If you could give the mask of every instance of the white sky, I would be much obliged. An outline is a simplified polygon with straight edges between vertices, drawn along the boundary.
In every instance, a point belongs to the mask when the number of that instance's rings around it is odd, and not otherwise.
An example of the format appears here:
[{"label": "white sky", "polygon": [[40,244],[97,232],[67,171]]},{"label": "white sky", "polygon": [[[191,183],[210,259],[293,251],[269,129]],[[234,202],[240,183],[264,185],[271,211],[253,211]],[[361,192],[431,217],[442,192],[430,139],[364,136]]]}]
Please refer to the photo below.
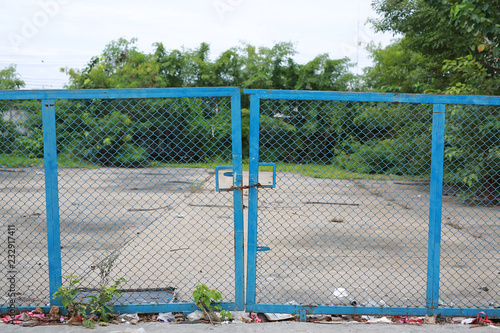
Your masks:
[{"label": "white sky", "polygon": [[375,34],[369,24],[365,24],[368,17],[376,17],[371,8],[371,0],[164,0],[0,0],[0,69],[12,64],[17,64],[17,71],[26,83],[25,89],[60,89],[67,81],[67,76],[59,71],[60,67],[83,68],[92,56],[100,55],[106,44],[121,37],[130,38],[137,37],[139,50],[150,53],[154,42],[163,42],[167,50],[198,47],[202,41],[211,45],[211,56],[214,60],[220,53],[243,42],[258,46],[272,47],[276,42],[293,42],[299,53],[294,57],[297,62],[304,63],[323,53],[327,53],[334,59],[348,57],[359,65],[352,70],[361,73],[362,68],[372,65],[365,48],[368,43],[373,42],[387,45],[393,37],[389,34]]}]

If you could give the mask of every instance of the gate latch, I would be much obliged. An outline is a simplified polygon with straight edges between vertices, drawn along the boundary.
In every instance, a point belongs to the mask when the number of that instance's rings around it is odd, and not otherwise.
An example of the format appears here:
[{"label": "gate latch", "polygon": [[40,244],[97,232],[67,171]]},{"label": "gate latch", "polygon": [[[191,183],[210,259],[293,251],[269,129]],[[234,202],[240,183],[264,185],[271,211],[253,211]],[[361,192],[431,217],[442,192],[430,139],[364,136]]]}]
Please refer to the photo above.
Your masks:
[{"label": "gate latch", "polygon": [[219,166],[215,167],[215,171],[216,191],[220,192],[223,191],[231,191],[237,189],[241,190],[245,189],[256,188],[276,188],[276,163],[259,163],[259,167],[272,167],[272,172],[265,170],[259,170],[258,179],[258,183],[251,185],[245,185],[238,187],[234,186],[234,175],[232,170],[232,166]]}]

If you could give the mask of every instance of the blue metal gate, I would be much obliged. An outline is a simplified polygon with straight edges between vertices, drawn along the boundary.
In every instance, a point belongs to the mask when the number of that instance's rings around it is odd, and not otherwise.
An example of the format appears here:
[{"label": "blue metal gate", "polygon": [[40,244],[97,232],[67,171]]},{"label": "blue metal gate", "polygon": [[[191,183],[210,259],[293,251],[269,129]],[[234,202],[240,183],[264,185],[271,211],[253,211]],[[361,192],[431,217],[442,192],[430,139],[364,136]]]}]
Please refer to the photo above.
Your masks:
[{"label": "blue metal gate", "polygon": [[[452,96],[257,90],[244,90],[251,98],[250,114],[249,199],[247,283],[246,310],[257,312],[298,313],[303,320],[306,314],[313,314],[476,315],[480,310],[492,315],[500,315],[500,215],[499,211],[500,97]],[[269,178],[271,173],[276,173],[275,187],[260,189],[263,178]],[[275,171],[266,165],[276,163]]]},{"label": "blue metal gate", "polygon": [[[197,308],[191,299],[195,285],[204,283],[224,294],[225,309],[244,309],[244,275],[242,186],[242,159],[240,90],[236,88],[192,88],[186,89],[134,89],[67,91],[0,91],[0,170],[1,196],[0,221],[4,262],[2,275],[0,313],[56,304],[51,296],[64,282],[62,277],[74,274],[81,278],[82,297],[119,278],[125,278],[121,296],[113,303],[117,312],[138,312],[191,311]],[[232,164],[234,191],[222,193],[215,192],[214,163]]]},{"label": "blue metal gate", "polygon": [[[130,89],[70,91],[0,91],[0,210],[1,246],[4,257],[1,312],[57,303],[51,296],[64,282],[62,277],[74,273],[83,279],[81,297],[92,293],[101,286],[121,277],[127,280],[121,296],[113,303],[117,312],[193,311],[192,290],[202,282],[223,293],[225,309],[246,309],[250,311],[307,314],[409,314],[474,315],[481,311],[500,316],[500,179],[500,97],[245,90],[250,96],[250,129],[249,142],[249,183],[244,183],[241,109],[239,88],[189,88],[183,89]],[[243,202],[248,194],[248,235],[244,233]],[[247,247],[246,287],[244,258]]]}]

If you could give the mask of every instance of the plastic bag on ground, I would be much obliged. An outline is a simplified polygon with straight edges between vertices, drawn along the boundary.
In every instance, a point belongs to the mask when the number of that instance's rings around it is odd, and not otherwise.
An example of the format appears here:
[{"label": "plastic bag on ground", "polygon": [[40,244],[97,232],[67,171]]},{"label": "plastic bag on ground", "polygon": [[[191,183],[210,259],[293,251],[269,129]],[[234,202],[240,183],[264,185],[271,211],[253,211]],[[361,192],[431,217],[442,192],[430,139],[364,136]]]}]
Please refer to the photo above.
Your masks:
[{"label": "plastic bag on ground", "polygon": [[269,321],[276,321],[287,320],[295,318],[295,316],[290,314],[280,313],[264,313],[264,314]]},{"label": "plastic bag on ground", "polygon": [[463,319],[461,322],[462,325],[472,324],[475,320],[475,318],[465,318],[467,319]]},{"label": "plastic bag on ground", "polygon": [[168,312],[166,313],[159,313],[158,318],[157,316],[157,321],[166,322],[176,322],[175,316],[172,312]]},{"label": "plastic bag on ground", "polygon": [[368,321],[366,322],[373,323],[392,323],[392,321],[386,317],[385,316],[380,318],[376,318],[372,316],[364,315],[360,317]]},{"label": "plastic bag on ground", "polygon": [[203,316],[203,312],[201,310],[197,310],[187,315],[188,320],[191,321],[200,320]]},{"label": "plastic bag on ground", "polygon": [[345,288],[336,288],[333,292],[333,296],[336,298],[345,298],[349,296],[349,295]]},{"label": "plastic bag on ground", "polygon": [[251,322],[250,314],[248,312],[242,311],[231,311],[232,318],[234,322],[239,323],[247,323]]},{"label": "plastic bag on ground", "polygon": [[134,313],[136,314],[122,314],[118,316],[118,320],[122,322],[128,322],[135,319],[136,320],[138,321],[139,319],[138,313]]}]

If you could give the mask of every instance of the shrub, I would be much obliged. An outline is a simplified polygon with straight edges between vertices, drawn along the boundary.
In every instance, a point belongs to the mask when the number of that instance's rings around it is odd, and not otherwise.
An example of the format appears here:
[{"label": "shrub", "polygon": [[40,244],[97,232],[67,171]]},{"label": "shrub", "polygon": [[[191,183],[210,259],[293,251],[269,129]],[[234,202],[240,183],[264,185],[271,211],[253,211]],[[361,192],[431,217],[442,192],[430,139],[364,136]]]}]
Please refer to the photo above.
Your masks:
[{"label": "shrub", "polygon": [[8,153],[12,152],[15,148],[14,143],[17,137],[19,137],[19,133],[16,129],[14,123],[10,121],[6,121],[0,117],[0,151],[4,153]]},{"label": "shrub", "polygon": [[27,136],[20,136],[16,139],[14,144],[16,149],[15,148],[16,153],[20,154],[29,158],[44,158],[44,149],[43,134],[41,129],[36,128]]},{"label": "shrub", "polygon": [[146,150],[133,143],[134,135],[137,129],[137,125],[132,122],[129,117],[118,112],[114,111],[106,117],[100,118],[89,117],[85,119],[86,124],[90,130],[84,132],[84,138],[81,143],[82,147],[81,151],[84,158],[92,162],[110,166],[136,166],[146,161],[149,156]]}]

